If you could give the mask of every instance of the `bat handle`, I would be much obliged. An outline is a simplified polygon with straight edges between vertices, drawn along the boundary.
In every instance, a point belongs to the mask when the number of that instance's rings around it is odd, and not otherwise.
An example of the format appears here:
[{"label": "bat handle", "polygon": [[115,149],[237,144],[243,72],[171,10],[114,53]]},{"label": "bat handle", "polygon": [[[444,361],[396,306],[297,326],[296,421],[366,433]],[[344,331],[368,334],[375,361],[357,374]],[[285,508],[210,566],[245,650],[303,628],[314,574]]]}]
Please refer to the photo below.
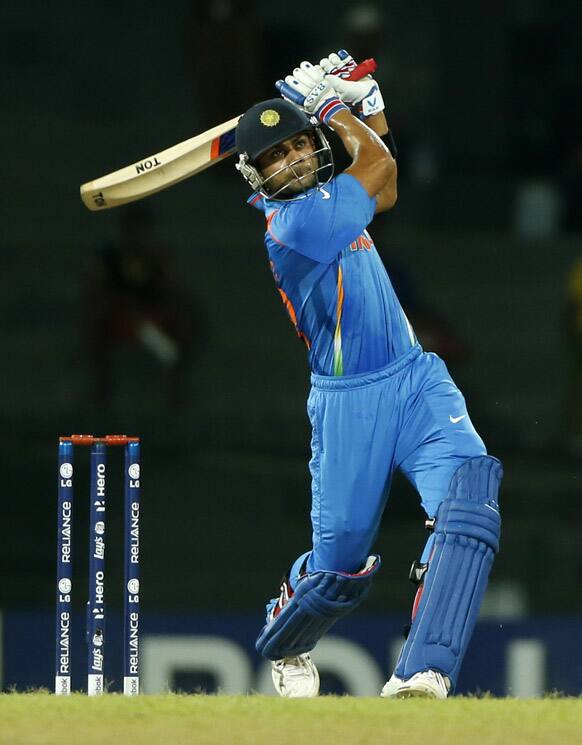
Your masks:
[{"label": "bat handle", "polygon": [[[365,60],[354,68],[347,79],[351,81],[356,81],[360,80],[368,75],[373,74],[377,68],[377,64],[374,58],[370,58]],[[275,84],[280,93],[287,99],[295,103],[300,106],[302,105],[305,97],[282,80],[278,80]]]},{"label": "bat handle", "polygon": [[356,81],[360,80],[367,75],[374,73],[377,68],[377,64],[374,58],[370,58],[365,60],[355,67],[347,80]]}]

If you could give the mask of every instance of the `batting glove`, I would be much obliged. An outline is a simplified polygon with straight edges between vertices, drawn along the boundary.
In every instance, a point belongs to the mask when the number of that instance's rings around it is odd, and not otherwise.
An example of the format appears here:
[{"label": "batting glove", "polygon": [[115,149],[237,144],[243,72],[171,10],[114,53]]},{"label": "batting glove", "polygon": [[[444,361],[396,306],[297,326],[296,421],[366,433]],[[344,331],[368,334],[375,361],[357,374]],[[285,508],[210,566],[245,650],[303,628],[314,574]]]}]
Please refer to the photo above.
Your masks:
[{"label": "batting glove", "polygon": [[355,109],[355,113],[362,119],[381,112],[385,108],[382,96],[376,82],[371,76],[367,76],[360,81],[348,81],[347,79],[356,66],[355,60],[344,50],[340,50],[337,54],[333,53],[320,61],[320,66],[326,74],[325,79],[331,83],[339,94],[342,101]]},{"label": "batting glove", "polygon": [[338,54],[332,53],[327,57],[322,59],[319,64],[326,74],[331,74],[343,79],[348,79],[355,68],[357,64],[353,57],[345,50],[339,50]]},{"label": "batting glove", "polygon": [[329,80],[320,66],[315,66],[305,60],[299,67],[294,69],[293,74],[286,76],[284,81],[280,80],[276,82],[276,87],[285,99],[300,106],[309,114],[314,116],[323,123],[329,126],[330,119],[341,110],[349,111],[348,107],[340,98],[334,86],[336,78]]}]

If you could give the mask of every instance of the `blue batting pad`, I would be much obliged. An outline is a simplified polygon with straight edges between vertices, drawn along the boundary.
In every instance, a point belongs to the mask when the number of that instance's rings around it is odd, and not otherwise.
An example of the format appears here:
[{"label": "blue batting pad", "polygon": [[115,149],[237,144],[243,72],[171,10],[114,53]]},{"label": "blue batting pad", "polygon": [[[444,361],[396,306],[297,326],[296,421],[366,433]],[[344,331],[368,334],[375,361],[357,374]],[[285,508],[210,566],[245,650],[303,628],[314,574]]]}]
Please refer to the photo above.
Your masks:
[{"label": "blue batting pad", "polygon": [[294,594],[276,618],[266,624],[256,642],[256,650],[267,659],[275,660],[304,653],[312,650],[320,639],[333,625],[337,620],[346,615],[362,602],[370,589],[371,582],[381,563],[379,556],[374,556],[374,561],[367,570],[357,574],[351,574],[334,571],[317,571],[303,576],[298,582]]},{"label": "blue batting pad", "polygon": [[467,460],[456,471],[452,479],[448,495],[437,512],[434,539],[434,549],[425,578],[423,594],[408,637],[395,670],[396,676],[406,679],[419,672],[430,669],[438,670],[449,677],[454,688],[460,667],[472,634],[495,555],[498,551],[501,522],[497,497],[503,473],[501,463],[491,456],[479,456]]}]

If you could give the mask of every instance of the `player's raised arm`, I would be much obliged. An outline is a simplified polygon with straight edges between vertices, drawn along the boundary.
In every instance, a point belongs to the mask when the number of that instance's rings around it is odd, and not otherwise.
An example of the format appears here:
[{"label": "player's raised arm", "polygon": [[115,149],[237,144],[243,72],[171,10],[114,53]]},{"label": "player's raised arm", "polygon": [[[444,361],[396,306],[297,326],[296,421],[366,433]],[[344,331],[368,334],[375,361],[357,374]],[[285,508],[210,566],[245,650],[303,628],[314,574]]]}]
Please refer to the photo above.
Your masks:
[{"label": "player's raised arm", "polygon": [[355,117],[348,111],[343,111],[334,116],[329,124],[339,136],[352,160],[352,164],[347,168],[345,172],[355,177],[367,191],[369,195],[377,198],[381,196],[384,209],[391,207],[396,201],[396,164],[390,152],[378,135],[368,126]]},{"label": "player's raised arm", "polygon": [[[381,205],[376,205],[386,210],[396,202],[396,164],[389,151],[378,135],[356,117],[351,114],[347,104],[360,107],[366,115],[373,119],[384,109],[382,99],[375,82],[371,78],[353,83],[330,74],[326,75],[322,67],[303,62],[293,73],[277,85],[283,96],[300,105],[310,114],[315,116],[337,132],[353,162],[346,172],[357,179],[371,197],[381,198]],[[340,96],[339,87],[343,91]]]},{"label": "player's raised arm", "polygon": [[397,179],[396,148],[393,137],[383,111],[379,113],[372,115],[365,120],[365,124],[369,127],[385,141],[394,160],[394,168],[390,177],[384,188],[376,195],[376,207],[375,212],[377,213],[391,209],[397,201]]},{"label": "player's raised arm", "polygon": [[[351,74],[357,66],[355,61],[349,53],[341,49],[338,53],[332,53],[320,61],[320,66],[329,77],[325,78],[333,85],[343,102],[349,105],[351,111],[375,133],[384,139],[392,156],[396,159],[396,146],[386,119],[384,102],[377,82],[369,75],[355,82]],[[384,187],[376,195],[376,213],[390,209],[394,206],[397,198],[397,169],[396,162]]]}]

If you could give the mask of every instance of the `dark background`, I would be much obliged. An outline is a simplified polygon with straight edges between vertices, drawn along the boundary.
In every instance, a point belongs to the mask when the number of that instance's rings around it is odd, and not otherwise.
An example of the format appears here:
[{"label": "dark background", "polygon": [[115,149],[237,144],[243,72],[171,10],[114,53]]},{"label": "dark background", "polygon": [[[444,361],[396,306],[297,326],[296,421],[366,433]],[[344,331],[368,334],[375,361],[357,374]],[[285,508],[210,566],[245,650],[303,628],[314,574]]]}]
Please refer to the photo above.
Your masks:
[{"label": "dark background", "polygon": [[[294,335],[273,283],[262,244],[263,218],[244,204],[248,192],[230,160],[147,201],[155,216],[158,240],[171,248],[176,270],[193,297],[199,343],[185,401],[177,408],[168,405],[163,369],[141,348],[123,347],[115,354],[116,392],[107,405],[92,399],[84,299],[84,281],[94,254],[118,234],[119,211],[90,214],[78,199],[79,184],[158,151],[237,114],[257,100],[275,95],[272,83],[304,58],[314,61],[341,46],[378,60],[380,81],[399,148],[400,196],[395,210],[377,219],[370,230],[385,262],[402,280],[407,300],[419,303],[465,350],[448,361],[468,401],[474,424],[505,465],[503,548],[494,571],[488,603],[493,613],[582,612],[582,462],[572,441],[568,385],[582,386],[579,371],[568,373],[567,276],[580,250],[580,106],[582,5],[574,0],[494,0],[486,4],[453,0],[377,4],[301,0],[290,5],[262,2],[42,2],[2,3],[2,141],[0,341],[2,522],[0,608],[50,608],[54,600],[56,517],[56,446],[58,434],[120,431],[143,437],[143,600],[145,609],[256,609],[275,592],[280,575],[293,558],[309,546],[309,431],[305,408],[309,379],[304,350]],[[366,608],[399,613],[409,608],[413,590],[405,578],[424,541],[421,512],[411,487],[397,477],[377,545],[385,563]],[[121,604],[121,460],[111,454],[108,595],[112,606]],[[86,570],[87,472],[79,452],[77,478],[76,576],[82,589]]]}]

